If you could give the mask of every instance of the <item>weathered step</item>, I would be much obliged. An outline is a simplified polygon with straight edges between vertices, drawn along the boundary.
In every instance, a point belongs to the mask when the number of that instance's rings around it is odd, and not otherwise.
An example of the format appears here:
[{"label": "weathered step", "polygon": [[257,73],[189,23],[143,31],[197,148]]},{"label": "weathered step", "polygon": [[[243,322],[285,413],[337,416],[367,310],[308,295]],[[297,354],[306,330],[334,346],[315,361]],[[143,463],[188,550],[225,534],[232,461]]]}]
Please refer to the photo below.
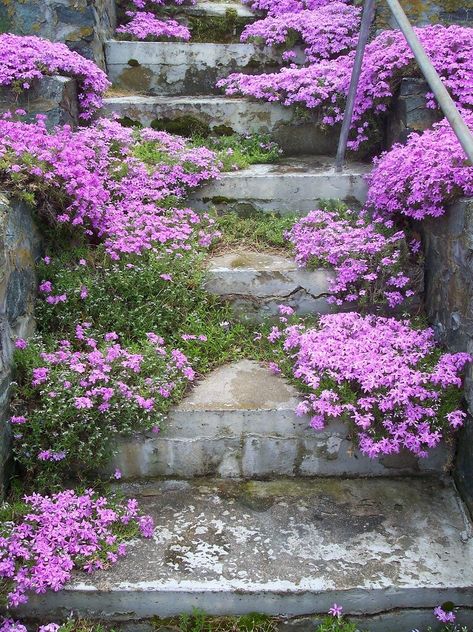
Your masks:
[{"label": "weathered step", "polygon": [[129,96],[110,96],[104,100],[103,115],[111,115],[114,111],[122,119],[132,123],[164,129],[186,135],[197,129],[202,133],[208,131],[243,134],[260,133],[269,133],[279,144],[285,153],[292,155],[309,154],[335,154],[338,140],[338,132],[336,128],[325,129],[320,126],[317,113],[313,112],[301,119],[293,109],[279,104],[259,102],[244,98],[220,96],[182,96],[166,97],[127,95]]},{"label": "weathered step", "polygon": [[105,43],[105,51],[108,75],[115,87],[144,94],[161,95],[179,95],[218,94],[222,91],[215,86],[216,82],[234,72],[243,72],[252,74],[266,70],[276,69],[280,61],[280,56],[272,47],[259,46],[248,43],[227,43],[139,42],[111,40]]},{"label": "weathered step", "polygon": [[364,176],[369,172],[369,166],[363,163],[348,163],[341,174],[335,171],[333,158],[326,156],[302,156],[298,158],[286,158],[275,164],[259,164],[240,171],[223,173],[220,179],[212,182],[193,192],[190,197],[194,207],[201,210],[215,207],[220,210],[277,212],[282,214],[295,212],[306,213],[317,208],[320,201],[330,199],[342,200],[350,206],[363,204],[366,198],[367,185]]},{"label": "weathered step", "polygon": [[309,417],[297,417],[294,411],[300,399],[295,388],[254,361],[242,360],[220,367],[196,385],[189,395],[170,414],[163,430],[159,435],[150,433],[123,439],[113,465],[120,469],[124,479],[148,478],[159,476],[190,478],[197,476],[241,477],[250,478],[282,476],[353,475],[379,476],[442,471],[448,460],[448,451],[443,447],[435,450],[429,458],[417,460],[409,454],[392,455],[375,461],[360,454],[349,437],[346,424],[337,420],[318,432],[309,427]]},{"label": "weathered step", "polygon": [[[360,628],[378,632],[401,632],[434,624],[432,608],[448,600],[458,606],[465,622],[473,616],[473,541],[467,537],[471,527],[449,480],[407,479],[329,479],[252,482],[209,480],[153,482],[124,488],[125,493],[138,497],[142,509],[154,516],[156,526],[154,539],[133,541],[128,547],[128,555],[113,568],[90,575],[78,572],[65,590],[32,596],[22,613],[55,621],[73,611],[75,616],[130,624],[192,612],[195,607],[211,615],[233,615],[256,612],[292,618],[304,617],[301,630],[314,630],[313,618],[325,614],[334,602],[343,606],[346,615],[364,615]],[[287,621],[290,630],[295,622]]]},{"label": "weathered step", "polygon": [[243,18],[251,21],[257,18],[256,14],[247,6],[239,2],[229,1],[215,1],[203,0],[197,2],[193,5],[183,7],[186,14],[190,15],[206,17],[224,17],[230,11],[235,12],[238,18]]},{"label": "weathered step", "polygon": [[290,306],[300,315],[332,312],[333,308],[326,300],[328,288],[334,273],[327,269],[310,270],[298,267],[294,260],[288,256],[240,249],[236,251],[212,257],[209,261],[206,276],[205,287],[208,292],[223,297],[230,302],[237,317],[247,320],[262,320],[269,316],[276,316],[279,312],[279,305],[283,303]]}]

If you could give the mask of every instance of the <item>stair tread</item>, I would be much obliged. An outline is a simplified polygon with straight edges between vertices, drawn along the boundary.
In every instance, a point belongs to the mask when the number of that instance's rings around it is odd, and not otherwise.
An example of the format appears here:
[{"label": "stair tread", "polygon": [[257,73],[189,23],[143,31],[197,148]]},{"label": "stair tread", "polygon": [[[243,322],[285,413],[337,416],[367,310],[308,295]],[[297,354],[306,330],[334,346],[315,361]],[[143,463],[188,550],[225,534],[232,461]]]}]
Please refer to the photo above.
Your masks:
[{"label": "stair tread", "polygon": [[342,173],[335,172],[335,158],[330,156],[315,155],[311,156],[286,157],[275,163],[261,164],[250,165],[248,168],[237,171],[222,173],[221,178],[245,178],[250,176],[255,177],[292,177],[303,178],[312,177],[315,175],[333,175],[336,177],[348,175],[362,175],[368,173],[371,169],[370,165],[357,161],[347,161],[345,165]]},{"label": "stair tread", "polygon": [[426,478],[398,479],[329,479],[258,481],[250,482],[204,479],[190,481],[162,481],[124,486],[123,492],[138,496],[142,509],[154,516],[156,527],[154,539],[135,541],[129,545],[127,556],[111,569],[89,576],[79,573],[63,592],[32,597],[26,611],[55,613],[62,608],[72,608],[81,615],[98,614],[105,608],[111,620],[117,614],[137,619],[153,615],[172,616],[199,606],[210,614],[235,614],[252,611],[293,616],[327,611],[333,602],[342,603],[347,614],[362,611],[366,614],[397,608],[433,607],[447,598],[459,606],[470,604],[473,596],[473,540],[462,538],[467,525],[452,483],[448,479]]}]

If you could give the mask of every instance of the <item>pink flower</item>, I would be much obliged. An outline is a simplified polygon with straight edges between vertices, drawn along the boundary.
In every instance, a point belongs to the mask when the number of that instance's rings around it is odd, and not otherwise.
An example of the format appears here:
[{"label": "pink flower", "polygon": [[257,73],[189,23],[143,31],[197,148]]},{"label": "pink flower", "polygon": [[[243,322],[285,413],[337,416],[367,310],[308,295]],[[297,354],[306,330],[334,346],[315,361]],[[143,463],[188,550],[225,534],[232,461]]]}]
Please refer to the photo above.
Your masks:
[{"label": "pink flower", "polygon": [[16,425],[18,425],[25,424],[27,421],[26,417],[22,416],[12,416],[10,419],[10,423]]},{"label": "pink flower", "polygon": [[442,622],[443,623],[454,623],[456,618],[456,617],[453,611],[445,611],[441,606],[437,606],[434,610],[434,613],[438,621]]},{"label": "pink flower", "polygon": [[343,608],[335,603],[334,603],[329,610],[328,613],[334,617],[340,618],[342,616]]},{"label": "pink flower", "polygon": [[19,338],[15,340],[15,344],[14,342],[16,348],[22,350],[26,348],[27,348],[28,344],[27,341],[21,338]]}]

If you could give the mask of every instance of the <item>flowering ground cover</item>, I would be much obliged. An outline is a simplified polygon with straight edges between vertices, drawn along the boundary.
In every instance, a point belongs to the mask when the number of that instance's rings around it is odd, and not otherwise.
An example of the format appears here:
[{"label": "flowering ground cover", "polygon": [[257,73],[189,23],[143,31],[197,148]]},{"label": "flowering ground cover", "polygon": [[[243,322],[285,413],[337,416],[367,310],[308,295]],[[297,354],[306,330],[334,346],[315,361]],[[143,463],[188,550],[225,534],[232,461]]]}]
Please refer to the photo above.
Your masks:
[{"label": "flowering ground cover", "polygon": [[[400,216],[421,220],[428,216],[437,217],[444,214],[449,203],[462,196],[473,196],[473,166],[468,164],[464,151],[461,147],[448,122],[445,119],[421,134],[412,134],[405,145],[397,145],[374,160],[374,168],[368,178],[369,186],[367,202],[379,215],[391,217]],[[464,110],[462,114],[468,126],[473,132],[473,112]]]},{"label": "flowering ground cover", "polygon": [[[299,67],[294,64],[277,72],[254,75],[239,73],[232,74],[218,83],[228,95],[243,95],[272,102],[276,101],[288,106],[301,105],[307,108],[319,108],[323,114],[323,123],[329,126],[341,121],[352,70],[354,55],[353,51],[332,59],[325,59]],[[367,44],[352,124],[352,134],[348,147],[358,150],[375,129],[380,117],[385,114],[402,77],[419,75],[413,56],[402,34],[398,31],[383,31]],[[473,70],[471,63],[473,44],[473,29],[465,27],[433,25],[416,29],[417,34],[442,79],[459,106],[470,109],[473,105]],[[436,107],[432,95],[427,98],[427,107]],[[334,19],[334,30],[339,27]]]},{"label": "flowering ground cover", "polygon": [[[0,526],[0,580],[3,584],[1,593],[6,594],[7,606],[15,606],[27,602],[28,592],[43,593],[49,590],[59,591],[68,582],[74,569],[82,569],[87,572],[105,568],[117,562],[119,557],[126,554],[125,540],[138,536],[151,537],[153,533],[153,523],[151,517],[139,514],[137,501],[132,498],[126,502],[109,500],[89,490],[80,494],[69,489],[50,496],[42,496],[36,493],[25,497],[21,508],[16,507],[16,513],[12,521],[8,520],[8,507],[2,511],[2,522]],[[10,624],[4,622],[1,630],[16,629],[6,627]]]},{"label": "flowering ground cover", "polygon": [[441,352],[436,346],[433,329],[418,329],[408,321],[350,312],[321,316],[315,325],[305,325],[303,321],[287,324],[287,315],[291,315],[292,309],[281,305],[282,321],[281,326],[274,326],[267,337],[268,342],[276,347],[272,369],[292,376],[308,393],[297,409],[297,414],[311,414],[311,426],[316,430],[324,428],[331,419],[345,419],[351,424],[353,435],[362,453],[374,458],[406,449],[418,457],[424,457],[455,429],[461,426],[466,415],[461,409],[462,370],[472,359],[467,353],[450,354]]},{"label": "flowering ground cover", "polygon": [[77,78],[79,90],[78,97],[81,112],[80,116],[84,119],[90,119],[94,112],[101,107],[103,94],[111,84],[108,80],[106,74],[93,62],[70,50],[65,44],[52,42],[35,36],[20,36],[4,33],[0,35],[0,86],[11,86],[17,91],[27,90],[30,86],[32,81],[48,75],[59,75]]},{"label": "flowering ground cover", "polygon": [[373,222],[366,212],[352,211],[340,204],[332,209],[315,210],[295,223],[286,235],[293,246],[296,260],[300,266],[329,267],[335,271],[336,275],[329,287],[330,295],[327,302],[338,304],[357,302],[359,307],[365,305],[372,307],[386,303],[392,308],[396,307],[414,294],[412,278],[406,273],[410,257],[415,262],[415,254],[420,248],[420,243],[414,239],[408,246],[406,232],[396,228],[393,221],[380,218]]},{"label": "flowering ground cover", "polygon": [[188,28],[177,21],[168,17],[163,13],[163,9],[174,6],[179,6],[185,4],[194,4],[196,0],[173,0],[169,1],[163,0],[131,0],[129,10],[125,11],[125,15],[129,19],[126,23],[119,25],[116,32],[120,35],[124,35],[133,39],[144,40],[160,41],[173,39],[186,41],[190,39],[191,33]]}]

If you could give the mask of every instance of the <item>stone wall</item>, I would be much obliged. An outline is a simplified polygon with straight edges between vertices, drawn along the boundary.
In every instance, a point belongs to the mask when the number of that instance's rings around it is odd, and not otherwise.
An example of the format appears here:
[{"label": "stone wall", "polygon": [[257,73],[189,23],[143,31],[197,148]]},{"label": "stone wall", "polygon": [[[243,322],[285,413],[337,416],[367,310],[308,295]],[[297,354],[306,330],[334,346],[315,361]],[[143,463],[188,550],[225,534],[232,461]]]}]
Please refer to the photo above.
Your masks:
[{"label": "stone wall", "polygon": [[7,466],[10,446],[8,415],[8,405],[11,379],[12,357],[15,338],[27,338],[34,331],[34,302],[36,290],[35,261],[40,257],[41,245],[39,234],[33,221],[30,209],[23,203],[8,198],[4,193],[0,193],[0,500],[3,496],[5,484],[5,470]]},{"label": "stone wall", "polygon": [[86,58],[95,60],[98,65],[105,70],[105,62],[103,50],[103,43],[113,35],[116,24],[115,0],[0,0],[0,31],[7,31],[23,35],[37,35],[55,41],[63,42]]},{"label": "stone wall", "polygon": [[[423,237],[425,256],[425,295],[427,312],[440,340],[451,351],[467,351],[473,354],[473,199],[463,199],[450,207],[444,217],[424,220],[420,226]],[[464,428],[459,434],[458,449],[456,461],[456,474],[457,482],[470,509],[473,514],[473,368],[470,368],[466,381],[465,394],[470,415]]]},{"label": "stone wall", "polygon": [[[412,23],[417,26],[423,26],[438,23],[446,25],[457,24],[463,26],[473,26],[473,7],[470,0],[400,0],[401,4]],[[389,8],[386,3],[377,3],[375,23],[377,29],[394,28],[398,28]]]}]

